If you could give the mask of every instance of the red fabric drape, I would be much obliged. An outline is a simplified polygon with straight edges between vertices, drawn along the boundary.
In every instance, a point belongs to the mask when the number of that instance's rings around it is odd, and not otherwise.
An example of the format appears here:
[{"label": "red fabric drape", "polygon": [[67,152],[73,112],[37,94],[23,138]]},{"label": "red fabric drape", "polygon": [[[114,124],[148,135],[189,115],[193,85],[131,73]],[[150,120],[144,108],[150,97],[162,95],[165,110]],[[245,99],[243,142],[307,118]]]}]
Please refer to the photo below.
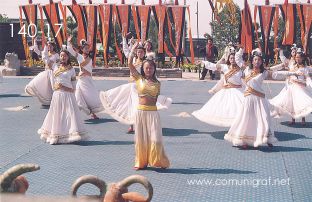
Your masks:
[{"label": "red fabric drape", "polygon": [[[120,61],[122,61],[122,53],[119,46],[117,41],[116,28],[118,21],[118,15],[116,5],[114,5],[113,8],[113,27],[114,35],[114,39],[117,55]],[[121,27],[120,24],[119,26]]]},{"label": "red fabric drape", "polygon": [[240,38],[240,42],[244,47],[245,52],[250,53],[253,49],[253,35],[252,22],[249,5],[248,6],[247,0],[245,0],[245,6],[243,10],[241,12],[241,23]]},{"label": "red fabric drape", "polygon": [[309,35],[311,32],[312,14],[312,5],[310,4],[301,4],[303,5],[297,4],[297,10],[300,22],[301,28],[301,39],[303,46],[305,52],[307,53],[308,49],[309,39]]},{"label": "red fabric drape", "polygon": [[72,15],[75,20],[75,21],[77,24],[78,31],[77,34],[77,41],[79,44],[82,39],[86,40],[87,38],[87,24],[84,11],[83,6],[81,6],[77,4],[73,4],[69,6],[67,6]]},{"label": "red fabric drape", "polygon": [[104,61],[107,66],[108,62],[108,55],[109,39],[110,27],[110,23],[112,19],[112,10],[112,6],[107,4],[103,5],[100,5],[99,8],[100,17],[102,24],[102,28],[101,26],[102,32],[102,39],[103,49]]},{"label": "red fabric drape", "polygon": [[97,11],[97,6],[95,5],[87,5],[86,7],[87,25],[87,40],[89,44],[90,42],[90,52],[91,50],[94,54],[93,61],[93,65],[95,65],[96,59],[96,47],[97,29],[97,20],[98,16]]},{"label": "red fabric drape", "polygon": [[259,12],[259,17],[261,30],[263,42],[263,50],[266,56],[269,55],[269,38],[273,20],[274,15],[275,11],[275,7],[273,6],[258,6]]},{"label": "red fabric drape", "polygon": [[175,52],[176,56],[180,56],[181,53],[182,39],[184,25],[185,13],[185,7],[181,6],[173,6],[171,7],[173,19],[174,20],[175,32]]},{"label": "red fabric drape", "polygon": [[[33,25],[37,26],[37,5],[31,4],[29,5],[25,5],[21,6],[28,25],[31,24],[35,24]],[[38,33],[35,33],[35,31],[36,31],[34,26],[29,27],[31,28],[31,35],[34,36]],[[34,37],[32,38],[32,42],[34,42]]]},{"label": "red fabric drape", "polygon": [[150,6],[140,5],[138,6],[137,6],[139,17],[140,18],[141,36],[142,41],[144,41],[146,40],[148,36],[148,32],[150,16],[150,10],[151,12]]},{"label": "red fabric drape", "polygon": [[[25,54],[25,58],[28,59],[29,57],[28,47],[27,40],[25,35],[20,35],[22,36],[22,40]],[[22,6],[19,6],[20,17],[19,21],[20,19],[20,27],[22,28],[24,24],[22,16],[23,11],[22,13]]]},{"label": "red fabric drape", "polygon": [[283,45],[292,45],[295,41],[295,27],[296,29],[295,20],[295,14],[296,16],[295,9],[295,4],[293,4],[285,3],[285,4],[280,6],[281,12],[282,10],[282,15],[285,22],[285,28],[283,40]]},{"label": "red fabric drape", "polygon": [[140,29],[139,25],[139,21],[138,17],[139,19],[137,12],[136,6],[132,5],[134,6],[131,6],[131,8],[134,24],[136,33],[136,37],[139,41],[141,38]]},{"label": "red fabric drape", "polygon": [[190,47],[191,62],[193,65],[195,61],[194,56],[194,50],[192,37],[191,26],[190,27],[191,23],[190,12],[190,8],[188,7],[187,6],[188,16],[189,17],[188,20],[189,18],[188,23],[189,23],[188,32]]},{"label": "red fabric drape", "polygon": [[[53,38],[54,38],[57,46],[58,48],[62,48],[61,47],[64,42],[63,33],[63,29],[59,30],[60,28],[60,26],[56,24],[62,24],[60,17],[59,8],[59,3],[49,3],[51,4],[43,5],[42,7],[48,22],[50,26],[50,28],[53,34],[54,35],[50,37]],[[57,33],[58,31],[58,35]]]}]

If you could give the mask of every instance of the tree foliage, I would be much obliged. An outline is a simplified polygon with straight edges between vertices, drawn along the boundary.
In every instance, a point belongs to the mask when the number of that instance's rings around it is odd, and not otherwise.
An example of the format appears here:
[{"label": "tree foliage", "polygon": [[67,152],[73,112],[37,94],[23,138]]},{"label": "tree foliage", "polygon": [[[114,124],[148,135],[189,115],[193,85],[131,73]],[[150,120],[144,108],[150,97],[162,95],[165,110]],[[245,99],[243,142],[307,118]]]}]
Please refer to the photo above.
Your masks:
[{"label": "tree foliage", "polygon": [[0,14],[0,23],[5,23],[9,22],[9,20],[6,14]]},{"label": "tree foliage", "polygon": [[237,42],[237,41],[239,34],[239,27],[241,19],[240,14],[240,10],[239,6],[235,4],[235,13],[231,14],[231,13],[228,6],[226,4],[222,11],[218,14],[219,21],[214,21],[210,23],[212,30],[212,35],[214,43],[221,50],[223,50],[227,44],[228,45],[231,41],[233,43]]}]

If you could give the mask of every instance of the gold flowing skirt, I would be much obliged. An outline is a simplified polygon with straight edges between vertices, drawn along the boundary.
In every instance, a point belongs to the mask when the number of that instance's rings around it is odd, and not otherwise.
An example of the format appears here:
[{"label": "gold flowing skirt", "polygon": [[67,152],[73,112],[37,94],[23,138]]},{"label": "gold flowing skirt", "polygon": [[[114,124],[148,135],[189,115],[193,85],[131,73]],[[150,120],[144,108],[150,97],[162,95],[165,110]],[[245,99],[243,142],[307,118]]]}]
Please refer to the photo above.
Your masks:
[{"label": "gold flowing skirt", "polygon": [[162,130],[160,121],[160,117],[158,111],[153,111],[137,110],[135,118],[135,154],[136,152],[135,161],[135,167],[139,168],[143,168],[148,166],[155,167],[167,168],[171,165],[165,153],[162,137]]}]

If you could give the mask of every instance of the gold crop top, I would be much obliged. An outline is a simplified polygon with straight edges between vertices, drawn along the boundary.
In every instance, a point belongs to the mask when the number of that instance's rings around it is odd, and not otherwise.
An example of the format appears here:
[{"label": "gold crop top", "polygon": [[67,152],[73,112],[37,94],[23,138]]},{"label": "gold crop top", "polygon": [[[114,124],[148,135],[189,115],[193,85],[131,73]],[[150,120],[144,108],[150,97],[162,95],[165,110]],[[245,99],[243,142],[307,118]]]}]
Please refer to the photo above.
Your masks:
[{"label": "gold crop top", "polygon": [[157,98],[157,97],[160,93],[160,83],[158,82],[149,82],[139,74],[137,73],[132,75],[136,82],[137,89],[139,97],[140,97],[149,96],[147,97]]}]

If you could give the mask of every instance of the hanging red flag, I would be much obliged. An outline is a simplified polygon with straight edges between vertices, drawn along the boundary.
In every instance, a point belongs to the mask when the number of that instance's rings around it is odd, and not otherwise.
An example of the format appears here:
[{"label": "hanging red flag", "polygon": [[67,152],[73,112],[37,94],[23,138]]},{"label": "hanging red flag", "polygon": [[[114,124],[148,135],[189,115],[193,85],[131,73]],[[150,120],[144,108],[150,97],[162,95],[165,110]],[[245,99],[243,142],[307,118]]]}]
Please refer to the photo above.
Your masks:
[{"label": "hanging red flag", "polygon": [[97,6],[95,5],[87,5],[86,8],[87,26],[87,40],[89,44],[90,42],[90,52],[91,50],[94,54],[93,60],[93,64],[95,67],[96,57],[96,49],[97,23],[98,25],[97,20],[98,16],[97,11]]},{"label": "hanging red flag", "polygon": [[37,5],[33,4],[29,4],[31,5],[25,5],[21,6],[22,9],[27,23],[30,28],[31,32],[31,36],[33,36],[32,38],[32,42],[37,33],[37,29],[36,31],[37,23]]},{"label": "hanging red flag", "polygon": [[148,35],[149,24],[150,14],[150,10],[151,12],[150,6],[143,5],[139,5],[135,8],[137,8],[139,19],[141,31],[141,37],[142,41],[145,41],[147,39]]},{"label": "hanging red flag", "polygon": [[262,49],[264,52],[266,58],[269,54],[269,41],[270,33],[272,25],[275,10],[275,6],[270,6],[264,5],[266,6],[257,6],[259,11],[259,16],[261,32],[263,37],[261,38],[263,39],[262,44]]},{"label": "hanging red flag", "polygon": [[44,22],[43,15],[43,11],[41,6],[39,6],[40,16],[40,24],[42,36],[41,42],[42,40],[42,47],[44,47],[45,42],[46,42],[44,30]]},{"label": "hanging red flag", "polygon": [[244,47],[245,52],[250,53],[253,49],[253,32],[251,15],[249,6],[247,0],[245,0],[245,6],[243,10],[241,12],[241,18],[240,33],[240,37],[239,35],[240,41],[239,39],[241,45],[242,44]]},{"label": "hanging red flag", "polygon": [[[167,15],[167,8],[164,6],[160,4],[159,4],[152,7],[153,13],[155,17],[156,23],[158,27],[158,53],[163,53],[165,52],[169,57],[173,57],[173,55],[170,51],[164,39],[164,33],[166,18],[169,24],[171,25]],[[172,42],[171,33],[171,27],[170,25],[170,30],[168,26],[170,42],[171,40]],[[173,45],[173,42],[172,43]]]},{"label": "hanging red flag", "polygon": [[[123,61],[122,57],[123,59],[122,53],[119,47],[119,45],[117,41],[116,28],[118,22],[119,22],[118,18],[117,7],[115,4],[113,7],[113,24],[114,38],[115,46],[117,55],[120,61],[122,62]],[[120,29],[121,27],[119,23]]]},{"label": "hanging red flag", "polygon": [[185,7],[183,6],[170,6],[170,10],[173,17],[174,24],[175,30],[175,52],[176,56],[180,56],[181,55],[182,41],[182,37],[184,28],[185,18]]},{"label": "hanging red flag", "polygon": [[77,24],[78,31],[77,34],[77,41],[79,44],[82,39],[86,40],[87,38],[87,24],[84,11],[83,6],[79,5],[74,2],[72,3],[74,4],[67,6],[67,7],[71,13],[74,19]]},{"label": "hanging red flag", "polygon": [[158,53],[163,53],[164,49],[164,24],[166,16],[166,7],[162,5],[156,5],[151,9],[153,9],[153,13],[155,17],[156,23],[158,26]]},{"label": "hanging red flag", "polygon": [[191,25],[190,10],[189,5],[187,8],[188,14],[188,18],[189,16],[188,21],[189,25],[188,28],[188,32],[190,47],[191,62],[193,65],[195,61],[194,56],[194,50],[192,36],[191,28],[190,24]]},{"label": "hanging red flag", "polygon": [[127,5],[121,4],[123,5],[116,5],[118,17],[118,19],[121,25],[122,33],[123,37],[125,37],[128,32],[129,28],[130,18],[130,7],[131,6]]},{"label": "hanging red flag", "polygon": [[99,8],[100,19],[102,27],[101,28],[101,36],[102,40],[103,48],[104,61],[107,66],[108,62],[108,57],[110,33],[111,24],[112,16],[112,5],[106,4],[102,5],[100,5]]},{"label": "hanging red flag", "polygon": [[[27,42],[26,35],[22,34],[22,40],[25,54],[26,61],[29,57],[28,45]],[[25,25],[23,21],[22,15],[23,11],[22,10],[22,6],[19,6],[20,16],[20,20],[19,18],[20,22],[20,26],[21,28]]]},{"label": "hanging red flag", "polygon": [[281,5],[280,6],[282,16],[285,22],[285,29],[283,39],[283,45],[292,45],[295,41],[296,33],[295,35],[296,27],[295,20],[296,22],[295,15],[296,17],[295,10],[295,4],[289,4],[288,1],[285,1],[285,4]]},{"label": "hanging red flag", "polygon": [[132,5],[131,8],[133,19],[134,24],[136,33],[137,40],[138,38],[139,42],[141,38],[140,27],[139,19],[136,7],[135,5]]},{"label": "hanging red flag", "polygon": [[63,20],[63,30],[64,28],[63,35],[63,39],[66,40],[67,38],[67,10],[65,5],[62,5],[60,2],[60,9],[62,14]]},{"label": "hanging red flag", "polygon": [[62,24],[62,22],[60,18],[59,7],[59,3],[55,3],[51,2],[50,4],[44,5],[42,7],[48,22],[50,26],[50,28],[53,34],[54,35],[49,37],[56,39],[55,40],[56,44],[59,50],[64,42]]},{"label": "hanging red flag", "polygon": [[312,5],[310,4],[297,4],[297,10],[300,22],[301,28],[301,39],[303,46],[304,50],[306,53],[308,52],[309,36],[311,32],[312,14]]}]

